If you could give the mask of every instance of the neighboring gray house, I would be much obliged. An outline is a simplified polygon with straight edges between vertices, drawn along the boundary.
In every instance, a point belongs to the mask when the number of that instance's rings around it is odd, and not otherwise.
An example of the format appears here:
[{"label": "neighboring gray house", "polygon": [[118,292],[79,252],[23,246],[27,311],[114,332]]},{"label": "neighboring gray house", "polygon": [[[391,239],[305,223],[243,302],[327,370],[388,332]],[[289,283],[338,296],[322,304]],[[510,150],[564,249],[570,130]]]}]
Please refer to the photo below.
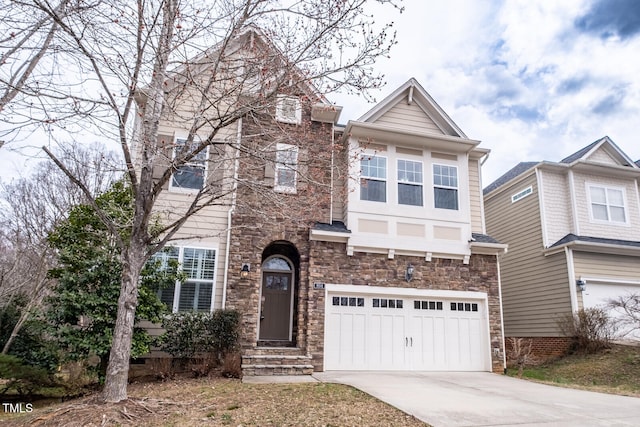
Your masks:
[{"label": "neighboring gray house", "polygon": [[570,340],[562,334],[557,325],[559,319],[581,308],[603,305],[608,299],[640,290],[640,199],[639,195],[640,167],[605,136],[561,161],[521,162],[483,190],[487,233],[510,246],[500,262],[502,282],[505,336],[533,338],[535,352],[541,355],[558,355],[567,349]]}]

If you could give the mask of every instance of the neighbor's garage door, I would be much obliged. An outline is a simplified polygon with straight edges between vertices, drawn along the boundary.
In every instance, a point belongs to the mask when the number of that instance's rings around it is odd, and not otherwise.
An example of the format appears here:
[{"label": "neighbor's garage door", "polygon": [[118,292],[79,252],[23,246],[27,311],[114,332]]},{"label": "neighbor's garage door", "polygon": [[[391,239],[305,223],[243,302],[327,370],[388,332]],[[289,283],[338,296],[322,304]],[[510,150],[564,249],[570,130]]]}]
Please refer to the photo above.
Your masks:
[{"label": "neighbor's garage door", "polygon": [[[590,280],[587,283],[585,291],[582,294],[584,308],[598,307],[607,309],[611,317],[615,318],[621,316],[621,311],[609,310],[607,304],[610,299],[615,299],[621,296],[624,297],[634,293],[636,294],[640,293],[640,286],[603,283],[595,283]],[[623,338],[628,339],[640,340],[640,331],[630,331],[628,326],[619,325],[619,332]]]},{"label": "neighbor's garage door", "polygon": [[419,370],[452,371],[480,371],[489,370],[488,352],[489,344],[484,299],[474,300],[384,295],[368,295],[329,292],[327,301],[325,339],[325,370]]}]

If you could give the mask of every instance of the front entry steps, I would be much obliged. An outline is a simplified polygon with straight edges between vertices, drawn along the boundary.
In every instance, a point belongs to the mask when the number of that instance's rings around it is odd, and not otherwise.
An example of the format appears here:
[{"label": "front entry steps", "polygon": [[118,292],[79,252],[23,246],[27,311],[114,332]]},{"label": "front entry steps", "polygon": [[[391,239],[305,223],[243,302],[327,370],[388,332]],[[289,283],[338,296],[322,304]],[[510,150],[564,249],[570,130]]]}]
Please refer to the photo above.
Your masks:
[{"label": "front entry steps", "polygon": [[242,370],[243,376],[266,376],[289,375],[312,375],[314,368],[311,362],[311,356],[306,353],[303,349],[288,347],[254,347],[256,348],[244,349],[242,357]]}]

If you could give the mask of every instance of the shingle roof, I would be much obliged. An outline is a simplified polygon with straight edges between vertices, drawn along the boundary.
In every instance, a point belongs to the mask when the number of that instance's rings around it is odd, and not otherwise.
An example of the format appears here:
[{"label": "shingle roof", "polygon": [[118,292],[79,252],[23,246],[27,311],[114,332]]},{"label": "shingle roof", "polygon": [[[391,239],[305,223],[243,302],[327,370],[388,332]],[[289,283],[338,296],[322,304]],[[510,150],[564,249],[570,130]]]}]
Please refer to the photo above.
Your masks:
[{"label": "shingle roof", "polygon": [[560,163],[570,164],[571,163],[579,159],[585,155],[588,152],[596,145],[602,141],[605,137],[597,140],[576,152],[565,158],[560,161]]},{"label": "shingle roof", "polygon": [[541,162],[520,162],[514,167],[508,171],[492,183],[485,187],[482,194],[486,194],[490,192],[511,180],[522,174]]},{"label": "shingle roof", "polygon": [[561,239],[550,246],[552,247],[561,246],[561,245],[575,241],[608,244],[619,245],[636,247],[640,247],[640,241],[631,241],[616,239],[602,238],[586,236],[578,236],[574,234],[570,233],[565,236]]},{"label": "shingle roof", "polygon": [[491,243],[500,244],[500,242],[488,235],[476,233],[472,233],[472,237],[474,241],[482,243]]},{"label": "shingle roof", "polygon": [[332,221],[332,224],[318,222],[314,225],[313,229],[325,231],[336,232],[351,233],[351,230],[347,229],[346,225],[340,221]]},{"label": "shingle roof", "polygon": [[635,164],[639,167],[640,167],[640,159],[636,161]]}]

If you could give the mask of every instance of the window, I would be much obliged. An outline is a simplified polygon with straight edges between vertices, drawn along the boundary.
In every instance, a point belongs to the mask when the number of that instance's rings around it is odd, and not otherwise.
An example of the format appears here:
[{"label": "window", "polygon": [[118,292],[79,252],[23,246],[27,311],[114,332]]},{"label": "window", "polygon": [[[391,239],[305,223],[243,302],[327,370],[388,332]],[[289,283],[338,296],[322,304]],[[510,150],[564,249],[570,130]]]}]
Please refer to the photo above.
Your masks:
[{"label": "window", "polygon": [[182,282],[178,282],[170,287],[157,290],[161,301],[167,305],[173,312],[182,311],[195,311],[208,312],[212,309],[216,251],[212,249],[183,247],[168,247],[163,251],[155,254],[153,259],[161,261],[161,268],[166,268],[168,261],[172,259],[180,262],[180,269],[187,278]]},{"label": "window", "polygon": [[277,99],[276,104],[276,120],[284,123],[297,124],[301,124],[301,104],[299,99],[295,97],[284,96],[280,95]]},{"label": "window", "polygon": [[603,221],[619,223],[626,223],[626,215],[624,190],[620,188],[615,188],[591,185],[588,185],[591,208],[591,213],[592,219],[599,221]]},{"label": "window", "polygon": [[398,187],[398,203],[406,205],[421,206],[423,205],[423,192],[422,163],[408,160],[398,160],[397,163]]},{"label": "window", "polygon": [[530,186],[525,189],[511,196],[511,200],[513,204],[517,201],[522,199],[531,194],[532,194],[532,186]]},{"label": "window", "polygon": [[457,167],[444,165],[434,164],[433,167],[434,189],[434,194],[435,208],[458,210],[458,190]]},{"label": "window", "polygon": [[382,202],[386,202],[386,180],[387,176],[386,171],[386,158],[382,157],[362,155],[361,160],[361,174],[360,195],[360,199],[364,200]]},{"label": "window", "polygon": [[298,147],[287,144],[278,143],[277,145],[275,174],[275,182],[274,189],[277,191],[293,193],[296,191],[296,172],[298,160]]},{"label": "window", "polygon": [[[172,176],[170,184],[171,189],[198,190],[203,188],[206,172],[207,147],[187,162],[177,168]],[[188,145],[186,139],[176,139],[173,154],[173,158],[186,155],[192,152],[198,145],[200,141],[193,141]]]}]

